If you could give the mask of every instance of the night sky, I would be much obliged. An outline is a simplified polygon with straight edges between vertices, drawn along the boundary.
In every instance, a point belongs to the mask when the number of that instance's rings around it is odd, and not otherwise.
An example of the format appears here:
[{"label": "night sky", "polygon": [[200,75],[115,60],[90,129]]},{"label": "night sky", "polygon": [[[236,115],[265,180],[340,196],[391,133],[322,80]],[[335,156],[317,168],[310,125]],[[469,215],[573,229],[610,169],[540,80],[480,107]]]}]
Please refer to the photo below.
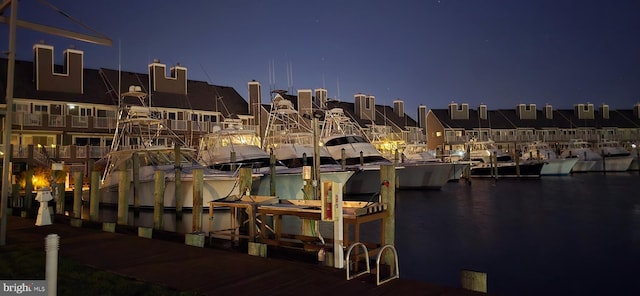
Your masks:
[{"label": "night sky", "polygon": [[[613,109],[629,109],[640,100],[640,1],[546,0],[526,1],[494,0],[386,1],[334,0],[312,1],[205,0],[199,1],[50,0],[49,2],[75,19],[112,39],[113,47],[94,45],[18,28],[18,60],[32,60],[32,45],[42,40],[55,47],[56,63],[62,63],[62,50],[72,45],[85,52],[85,67],[119,69],[147,74],[147,66],[155,58],[170,66],[178,63],[188,68],[188,78],[233,87],[246,98],[248,81],[255,79],[263,84],[263,100],[269,99],[269,89],[287,89],[295,93],[300,89],[327,88],[330,96],[352,103],[354,94],[361,93],[376,96],[376,103],[390,105],[394,99],[404,99],[406,112],[415,117],[417,105],[424,104],[429,108],[444,109],[449,102],[468,103],[474,108],[483,102],[491,109],[513,108],[520,103],[551,104],[556,108],[569,108],[578,103],[608,104]],[[83,33],[92,33],[37,0],[22,0],[19,4],[19,19],[64,28]],[[3,24],[0,37],[2,51],[8,48],[8,26]]]}]

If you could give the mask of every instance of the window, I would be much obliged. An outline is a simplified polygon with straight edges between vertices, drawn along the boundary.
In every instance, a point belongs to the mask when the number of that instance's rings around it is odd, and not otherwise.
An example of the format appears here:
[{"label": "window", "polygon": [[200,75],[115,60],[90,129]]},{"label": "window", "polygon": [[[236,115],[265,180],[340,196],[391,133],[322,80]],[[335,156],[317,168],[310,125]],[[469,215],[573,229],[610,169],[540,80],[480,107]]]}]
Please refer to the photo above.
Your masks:
[{"label": "window", "polygon": [[34,104],[33,106],[34,112],[32,113],[39,113],[44,114],[48,113],[48,106],[46,105],[38,105]]}]

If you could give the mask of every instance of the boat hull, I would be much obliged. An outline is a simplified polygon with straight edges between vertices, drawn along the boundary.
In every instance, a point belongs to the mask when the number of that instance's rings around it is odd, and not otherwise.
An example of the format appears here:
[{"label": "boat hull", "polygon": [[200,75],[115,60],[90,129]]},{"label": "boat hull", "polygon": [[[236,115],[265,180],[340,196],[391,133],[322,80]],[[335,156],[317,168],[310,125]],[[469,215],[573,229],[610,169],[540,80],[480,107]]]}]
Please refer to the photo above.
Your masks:
[{"label": "boat hull", "polygon": [[484,177],[489,178],[493,177],[502,178],[539,178],[541,175],[541,170],[545,163],[537,162],[533,163],[520,164],[516,167],[515,163],[505,164],[498,164],[497,169],[497,175],[491,172],[495,169],[488,164],[481,164],[471,167],[470,171],[471,177]]},{"label": "boat hull", "polygon": [[615,172],[620,172],[628,170],[634,157],[627,155],[629,156],[606,156],[595,162],[594,166],[591,169],[591,171],[600,172],[600,171]]},{"label": "boat hull", "polygon": [[[203,180],[203,207],[208,208],[211,201],[238,194],[238,183],[235,177],[230,176],[228,177],[223,177],[212,180]],[[138,187],[139,205],[140,208],[154,208],[155,202],[154,196],[155,186],[154,180],[141,180]],[[99,191],[99,199],[101,204],[112,206],[118,206],[119,184],[115,183],[108,186],[101,187]],[[188,209],[193,208],[193,183],[192,179],[181,179],[183,209]],[[165,209],[176,209],[176,199],[175,195],[176,187],[174,181],[166,181],[163,199],[163,205]],[[135,206],[134,199],[134,187],[132,182],[128,189],[128,206]]]},{"label": "boat hull", "polygon": [[[278,172],[275,176],[275,191],[277,196],[281,199],[299,199],[313,199],[314,197],[306,197],[303,190],[304,186],[304,182],[300,171],[296,172]],[[343,184],[348,183],[348,182],[354,173],[353,171],[320,171],[320,182],[331,181]],[[270,189],[271,187],[270,175],[266,175],[259,181],[261,182],[255,184],[253,191],[258,195],[271,195]]]},{"label": "boat hull", "polygon": [[573,168],[578,161],[578,158],[568,158],[564,159],[548,159],[544,161],[545,163],[542,169],[540,174],[543,176],[565,176],[570,174]]},{"label": "boat hull", "polygon": [[397,171],[398,176],[397,180],[399,189],[439,189],[448,182],[454,169],[454,165],[450,163],[426,162],[422,163],[414,162],[409,162],[407,163],[401,163],[403,169]]}]

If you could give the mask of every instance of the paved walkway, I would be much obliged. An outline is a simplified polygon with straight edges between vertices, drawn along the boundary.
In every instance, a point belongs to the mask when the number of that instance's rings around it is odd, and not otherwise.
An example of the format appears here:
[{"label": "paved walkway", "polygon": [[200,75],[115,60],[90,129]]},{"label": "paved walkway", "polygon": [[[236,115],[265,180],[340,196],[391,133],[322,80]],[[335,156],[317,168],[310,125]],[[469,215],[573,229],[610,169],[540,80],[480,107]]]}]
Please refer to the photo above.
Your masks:
[{"label": "paved walkway", "polygon": [[181,240],[166,234],[163,240],[161,234],[155,239],[140,238],[130,230],[120,231],[120,226],[116,227],[116,233],[105,232],[84,220],[82,228],[72,227],[66,219],[58,217],[52,225],[42,226],[34,226],[35,220],[10,216],[7,225],[7,245],[18,245],[29,248],[44,250],[44,238],[49,234],[57,234],[61,237],[59,255],[102,270],[106,270],[142,281],[161,284],[182,291],[195,291],[204,295],[244,295],[248,294],[261,295],[413,295],[485,295],[463,289],[447,287],[400,278],[379,286],[375,286],[375,275],[347,281],[345,270],[338,269],[302,262],[252,256],[231,250],[193,247],[184,244],[184,236]]}]

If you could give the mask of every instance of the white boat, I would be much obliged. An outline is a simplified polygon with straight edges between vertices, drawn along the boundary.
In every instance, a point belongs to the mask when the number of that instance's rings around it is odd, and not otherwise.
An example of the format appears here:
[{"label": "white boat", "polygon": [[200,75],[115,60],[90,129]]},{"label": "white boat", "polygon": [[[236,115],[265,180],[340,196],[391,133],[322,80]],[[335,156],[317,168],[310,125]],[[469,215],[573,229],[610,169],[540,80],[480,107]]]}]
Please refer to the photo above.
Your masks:
[{"label": "white boat", "polygon": [[[402,164],[406,167],[408,163],[420,163],[424,164],[431,163],[444,163],[444,166],[451,166],[449,176],[447,177],[447,181],[456,181],[460,179],[465,168],[470,165],[467,163],[459,162],[460,155],[455,155],[455,157],[451,157],[451,155],[444,156],[439,158],[436,151],[432,149],[429,149],[427,143],[418,143],[413,142],[403,145],[402,154]],[[444,171],[448,169],[443,166]],[[440,177],[440,174],[436,175]]]},{"label": "white boat", "polygon": [[[320,177],[318,182],[329,181],[346,184],[353,174],[354,170],[343,170],[341,165],[337,163],[326,148],[318,143],[314,146],[314,132],[309,122],[302,118],[294,107],[291,101],[284,98],[280,94],[276,94],[272,100],[266,131],[262,146],[265,150],[273,152],[277,160],[284,164],[288,169],[278,171],[278,183],[286,178],[288,183],[292,184],[302,178],[303,166],[313,166],[316,148],[319,156],[318,160]],[[304,191],[294,186],[288,186],[287,192],[277,191],[283,198],[304,199],[312,199],[320,197],[304,196]],[[261,188],[267,185],[261,184]]]},{"label": "white boat", "polygon": [[541,172],[541,176],[565,176],[570,174],[574,166],[578,162],[578,158],[560,158],[554,150],[550,147],[548,143],[539,141],[535,141],[522,146],[521,155],[521,159],[526,160],[535,160],[544,162]]},{"label": "white boat", "polygon": [[[386,158],[403,166],[403,170],[397,173],[401,176],[398,179],[400,189],[439,189],[451,180],[457,180],[462,173],[463,165],[454,166],[454,164],[449,162],[443,162],[440,158],[436,158],[436,154],[434,150],[430,150],[425,143],[405,143],[404,141],[391,139],[385,136],[386,133],[379,134],[371,141],[375,148]],[[396,157],[396,150],[399,155]]]},{"label": "white boat", "polygon": [[[201,138],[197,159],[208,166],[224,170],[233,170],[239,167],[249,167],[264,176],[259,180],[252,183],[252,194],[261,195],[271,195],[271,175],[275,178],[273,183],[276,195],[281,199],[304,199],[302,168],[289,168],[276,159],[273,167],[275,174],[271,174],[271,155],[260,148],[260,139],[255,128],[243,126],[239,120],[227,120],[217,129]],[[331,178],[325,175],[325,179],[338,182],[349,176],[350,172],[342,172]]]},{"label": "white boat", "polygon": [[503,150],[498,148],[492,140],[482,141],[472,140],[467,143],[470,159],[473,163],[470,168],[471,177],[490,177],[513,178],[540,178],[541,172],[544,163],[536,161],[524,161],[517,162],[512,159],[511,155]]},{"label": "white boat", "polygon": [[[350,167],[358,170],[347,184],[345,191],[349,194],[369,194],[379,191],[379,187],[371,180],[380,180],[379,169],[381,165],[395,164],[381,154],[353,121],[344,114],[344,110],[340,108],[334,108],[325,112],[325,121],[323,126],[322,137],[325,146],[336,161],[343,161]],[[422,163],[415,162],[411,163],[396,163],[397,185],[399,189],[439,189],[448,182],[453,165],[449,164],[430,162]]]},{"label": "white boat", "polygon": [[356,172],[354,174],[345,185],[343,192],[346,194],[374,194],[380,191],[380,165],[391,165],[393,163],[382,156],[380,152],[364,137],[360,127],[351,121],[344,113],[343,109],[339,108],[335,108],[325,111],[323,127],[321,133],[321,141],[334,159],[340,162],[344,162],[347,168]]},{"label": "white boat", "polygon": [[564,147],[561,152],[560,158],[578,158],[578,160],[572,169],[572,172],[588,172],[592,170],[596,163],[601,161],[601,157],[593,151],[590,143],[580,139],[571,139]]},{"label": "white boat", "polygon": [[[104,161],[105,167],[99,188],[100,203],[110,205],[117,205],[121,178],[126,177],[130,183],[128,190],[128,200],[129,206],[138,206],[142,208],[154,208],[154,203],[155,171],[163,171],[165,175],[164,208],[169,209],[176,207],[176,198],[180,199],[184,208],[193,208],[193,169],[203,169],[203,207],[208,207],[210,201],[227,197],[238,193],[238,184],[236,175],[232,172],[224,172],[207,168],[198,163],[194,157],[195,151],[182,143],[165,127],[164,120],[153,118],[146,100],[147,95],[140,91],[139,87],[131,87],[129,92],[122,94],[121,100],[119,104],[119,114],[116,131],[113,140],[111,150]],[[175,182],[176,158],[178,166],[181,171],[181,185],[182,193],[177,198],[175,192]],[[138,187],[134,186],[134,180],[132,165],[135,154],[139,162]],[[136,196],[140,197],[138,201],[134,200]],[[135,102],[131,104],[131,97]],[[180,145],[177,150],[175,145]]]},{"label": "white boat", "polygon": [[594,152],[601,156],[601,161],[596,163],[596,164],[592,170],[597,171],[606,171],[619,172],[628,170],[634,158],[630,154],[630,152],[623,148],[618,141],[604,140],[605,141],[596,142],[593,147]]}]

